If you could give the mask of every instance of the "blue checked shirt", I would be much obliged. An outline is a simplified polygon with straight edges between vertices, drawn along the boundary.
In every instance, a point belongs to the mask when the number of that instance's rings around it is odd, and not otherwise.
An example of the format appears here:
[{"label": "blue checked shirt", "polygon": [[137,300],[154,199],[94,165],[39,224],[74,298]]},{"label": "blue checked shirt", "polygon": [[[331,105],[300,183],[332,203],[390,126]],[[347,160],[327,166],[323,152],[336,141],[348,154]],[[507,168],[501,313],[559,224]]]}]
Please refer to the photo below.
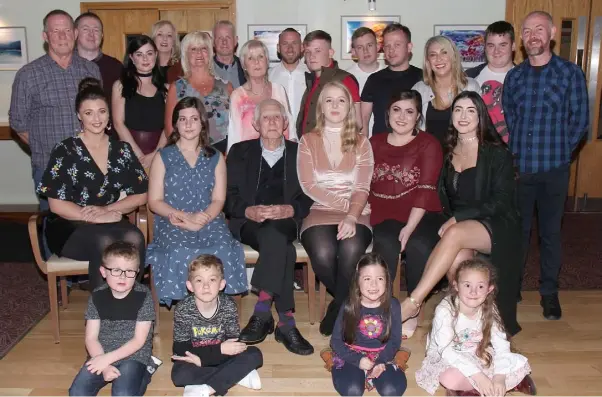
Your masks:
[{"label": "blue checked shirt", "polygon": [[576,65],[553,54],[549,63],[541,68],[532,67],[527,59],[508,73],[505,80],[502,101],[504,114],[509,133],[509,145],[517,160],[520,173],[532,173],[545,172],[569,164],[572,153],[587,131],[589,119],[588,100],[585,77],[581,69]]},{"label": "blue checked shirt", "polygon": [[101,80],[100,70],[96,64],[74,54],[70,64],[65,70],[59,65],[47,54],[24,66],[18,71],[13,82],[10,108],[9,113],[9,125],[17,132],[27,132],[29,136],[32,166],[45,169],[49,160],[52,150],[56,144],[69,137],[74,136],[82,130],[75,107],[75,101],[80,81],[88,76]]}]

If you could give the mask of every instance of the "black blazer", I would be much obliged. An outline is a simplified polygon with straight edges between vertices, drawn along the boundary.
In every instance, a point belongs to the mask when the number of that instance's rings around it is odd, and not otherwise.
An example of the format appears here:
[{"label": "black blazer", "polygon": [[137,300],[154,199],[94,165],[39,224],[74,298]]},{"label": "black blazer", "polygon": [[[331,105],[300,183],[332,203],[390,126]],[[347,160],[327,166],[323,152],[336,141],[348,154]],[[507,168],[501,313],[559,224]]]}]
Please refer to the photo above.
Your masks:
[{"label": "black blazer", "polygon": [[450,217],[454,216],[457,222],[472,219],[476,220],[496,217],[500,217],[513,223],[519,221],[519,216],[516,201],[516,175],[513,163],[513,157],[509,150],[503,145],[498,146],[487,144],[479,146],[476,168],[476,200],[481,203],[478,207],[468,208],[452,213],[448,194],[445,187],[445,182],[450,170],[449,156],[446,156],[439,181],[438,191],[444,213]]},{"label": "black blazer", "polygon": [[[260,165],[262,158],[262,150],[259,139],[255,139],[236,143],[230,149],[227,156],[227,193],[224,211],[229,218],[229,227],[235,238],[240,239],[240,230],[247,219],[244,214],[247,207],[255,205],[255,201]],[[294,209],[294,219],[300,227],[302,221],[308,214],[313,201],[303,193],[299,181],[297,170],[297,160],[298,144],[285,139],[286,162],[285,166],[286,178],[284,189],[284,204],[291,205]]]}]

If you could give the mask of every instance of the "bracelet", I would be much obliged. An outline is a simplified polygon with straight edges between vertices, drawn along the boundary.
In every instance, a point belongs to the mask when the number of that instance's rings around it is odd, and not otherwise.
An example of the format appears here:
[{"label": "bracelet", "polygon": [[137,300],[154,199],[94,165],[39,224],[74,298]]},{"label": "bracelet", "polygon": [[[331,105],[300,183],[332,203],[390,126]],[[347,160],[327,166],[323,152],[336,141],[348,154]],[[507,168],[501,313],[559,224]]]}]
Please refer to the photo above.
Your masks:
[{"label": "bracelet", "polygon": [[412,296],[409,296],[408,299],[409,299],[411,303],[415,305],[417,309],[420,309],[421,305],[421,304],[416,301]]}]

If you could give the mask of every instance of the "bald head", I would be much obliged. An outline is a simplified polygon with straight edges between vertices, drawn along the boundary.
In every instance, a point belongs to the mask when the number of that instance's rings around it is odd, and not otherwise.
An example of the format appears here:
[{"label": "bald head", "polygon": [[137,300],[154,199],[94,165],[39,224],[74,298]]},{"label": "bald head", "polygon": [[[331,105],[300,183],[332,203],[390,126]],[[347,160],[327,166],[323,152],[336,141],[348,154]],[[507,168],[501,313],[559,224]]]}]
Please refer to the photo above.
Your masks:
[{"label": "bald head", "polygon": [[551,15],[544,11],[533,11],[527,15],[522,25],[521,32],[521,37],[526,51],[530,59],[541,56],[545,58],[551,55],[551,42],[556,33],[556,28],[553,23],[553,19]]}]

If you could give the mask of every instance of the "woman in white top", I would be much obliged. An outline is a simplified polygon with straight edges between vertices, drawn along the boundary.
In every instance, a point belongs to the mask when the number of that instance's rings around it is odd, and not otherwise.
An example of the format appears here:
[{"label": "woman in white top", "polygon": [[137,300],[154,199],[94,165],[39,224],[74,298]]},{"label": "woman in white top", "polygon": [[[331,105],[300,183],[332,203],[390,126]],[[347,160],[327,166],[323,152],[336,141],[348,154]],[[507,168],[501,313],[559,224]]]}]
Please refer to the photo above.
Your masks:
[{"label": "woman in white top", "polygon": [[265,99],[274,99],[283,104],[286,110],[289,121],[287,130],[283,133],[286,139],[297,140],[294,121],[291,117],[289,104],[284,87],[279,84],[270,82],[268,78],[268,71],[269,55],[268,50],[264,43],[258,40],[249,40],[243,46],[240,52],[240,56],[243,69],[247,78],[247,82],[233,91],[230,100],[230,106],[228,132],[228,150],[236,143],[247,140],[259,138],[259,133],[253,126],[254,113],[255,107]]},{"label": "woman in white top", "polygon": [[413,88],[421,94],[422,98],[423,117],[419,128],[432,134],[443,144],[446,135],[450,125],[451,113],[451,105],[455,97],[462,91],[471,91],[480,92],[480,86],[475,80],[466,76],[462,67],[460,54],[454,43],[448,38],[444,36],[434,36],[427,41],[424,51],[423,76],[423,81],[416,83]]}]

